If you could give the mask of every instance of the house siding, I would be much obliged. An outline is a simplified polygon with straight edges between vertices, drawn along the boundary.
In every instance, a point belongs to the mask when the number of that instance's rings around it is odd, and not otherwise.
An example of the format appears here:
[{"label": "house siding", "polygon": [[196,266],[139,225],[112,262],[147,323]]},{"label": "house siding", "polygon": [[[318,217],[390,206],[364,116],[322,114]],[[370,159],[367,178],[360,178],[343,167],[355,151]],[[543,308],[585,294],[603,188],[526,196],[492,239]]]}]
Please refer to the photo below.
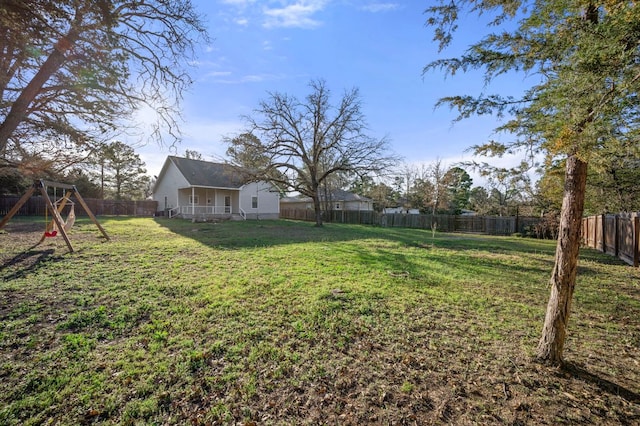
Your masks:
[{"label": "house siding", "polygon": [[368,202],[364,201],[344,201],[342,202],[341,203],[341,210],[350,211],[368,211],[373,210],[371,206]]},{"label": "house siding", "polygon": [[[170,209],[179,205],[184,205],[181,200],[178,199],[178,193],[177,188],[189,186],[187,181],[177,168],[172,162],[168,162],[166,168],[160,177],[157,184],[154,189],[153,200],[158,202],[158,211],[165,211],[165,209]],[[188,203],[188,197],[186,201]]]},{"label": "house siding", "polygon": [[[245,185],[241,188],[240,195],[240,206],[246,214],[248,219],[278,219],[280,210],[280,198],[278,193],[274,191],[271,185],[265,182],[254,182]],[[258,207],[253,209],[252,202],[252,197],[258,196]]]},{"label": "house siding", "polygon": [[[254,183],[243,185],[238,184],[240,177],[231,175],[232,169],[222,164],[193,160],[175,157],[168,157],[158,177],[154,187],[153,200],[158,202],[157,212],[164,212],[172,208],[174,214],[179,214],[188,217],[202,215],[222,215],[227,216],[240,214],[242,208],[248,219],[278,219],[280,211],[279,200],[279,194],[273,191],[273,187],[266,182]],[[257,207],[253,207],[251,199],[256,196],[258,197]],[[194,205],[190,203],[193,194],[197,201]],[[225,197],[229,197],[229,203],[225,203]]]},{"label": "house siding", "polygon": [[[346,211],[373,211],[373,205],[372,201],[366,199],[360,200],[349,200],[334,198],[331,202],[330,207],[331,210]],[[306,197],[297,199],[294,196],[281,200],[281,208],[286,209],[292,209],[305,210],[314,209],[313,203],[310,198]],[[321,208],[324,210],[327,204],[321,201]]]}]

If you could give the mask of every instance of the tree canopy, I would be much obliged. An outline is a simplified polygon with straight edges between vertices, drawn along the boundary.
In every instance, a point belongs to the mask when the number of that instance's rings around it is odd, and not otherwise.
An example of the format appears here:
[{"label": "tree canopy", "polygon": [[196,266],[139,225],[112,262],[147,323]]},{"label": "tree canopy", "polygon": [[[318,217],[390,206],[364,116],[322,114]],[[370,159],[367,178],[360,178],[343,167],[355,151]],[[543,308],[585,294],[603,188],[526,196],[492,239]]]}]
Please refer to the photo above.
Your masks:
[{"label": "tree canopy", "polygon": [[144,199],[146,187],[148,186],[150,178],[146,174],[145,164],[131,147],[119,141],[115,141],[105,145],[97,152],[98,162],[100,166],[101,179],[103,190],[103,199],[105,193],[117,200],[126,199]]},{"label": "tree canopy", "polygon": [[206,40],[207,36],[200,18],[189,0],[145,0],[135,1],[113,0],[31,0],[25,1],[7,0],[0,7],[0,140],[0,159],[11,162],[33,155],[48,157],[90,150],[94,144],[110,140],[116,135],[131,129],[126,123],[136,109],[146,105],[158,114],[152,137],[159,141],[164,133],[177,137],[178,105],[182,92],[191,82],[186,69],[196,40]]}]

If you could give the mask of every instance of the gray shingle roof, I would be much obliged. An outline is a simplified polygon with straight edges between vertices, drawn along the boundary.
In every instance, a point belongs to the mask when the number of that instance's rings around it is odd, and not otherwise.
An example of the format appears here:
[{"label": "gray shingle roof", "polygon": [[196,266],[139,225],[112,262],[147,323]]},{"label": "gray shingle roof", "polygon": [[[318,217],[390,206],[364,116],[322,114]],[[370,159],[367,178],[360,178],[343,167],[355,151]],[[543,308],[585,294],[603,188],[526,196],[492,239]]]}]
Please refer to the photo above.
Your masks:
[{"label": "gray shingle roof", "polygon": [[[338,189],[332,191],[330,195],[332,201],[338,202],[359,201],[364,202],[368,202],[372,201],[372,199],[347,191]],[[281,202],[287,203],[288,202],[295,203],[306,202],[310,202],[312,201],[310,197],[286,197],[281,199]],[[320,192],[320,199],[324,201],[324,194]]]},{"label": "gray shingle roof", "polygon": [[169,156],[171,160],[187,180],[191,186],[197,186],[223,188],[240,188],[245,182],[240,173],[230,165],[199,160],[190,159],[173,156]]}]

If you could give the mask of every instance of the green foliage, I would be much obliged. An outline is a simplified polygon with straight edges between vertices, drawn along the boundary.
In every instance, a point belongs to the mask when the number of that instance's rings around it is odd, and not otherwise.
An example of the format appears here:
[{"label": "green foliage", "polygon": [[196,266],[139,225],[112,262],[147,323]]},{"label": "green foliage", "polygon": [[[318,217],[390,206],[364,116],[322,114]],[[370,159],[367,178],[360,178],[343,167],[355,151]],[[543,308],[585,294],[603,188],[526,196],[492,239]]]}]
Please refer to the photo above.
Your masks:
[{"label": "green foliage", "polygon": [[100,169],[101,179],[105,184],[105,198],[126,199],[145,199],[145,192],[150,178],[146,174],[145,163],[141,160],[139,155],[135,153],[134,149],[120,141],[115,141],[103,146],[96,154],[97,157],[95,161]]},{"label": "green foliage", "polygon": [[469,201],[470,193],[473,181],[467,172],[463,169],[459,167],[454,167],[445,172],[444,180],[447,187],[449,204],[448,212],[454,214],[460,214],[463,209],[468,209],[470,206]]},{"label": "green foliage", "polygon": [[[635,148],[612,140],[609,146],[593,154],[586,190],[585,213],[589,215],[609,213],[640,211],[640,197],[636,189],[640,176],[640,157]],[[550,164],[539,182],[537,191],[540,195],[537,199],[542,211],[560,211],[564,181],[563,175],[565,165],[564,161],[557,161]]]},{"label": "green foliage", "polygon": [[[444,49],[451,43],[459,16],[463,10],[495,18],[499,22],[518,17],[518,25],[514,30],[491,33],[469,47],[466,53],[457,58],[436,60],[425,67],[425,72],[436,68],[451,75],[473,69],[483,70],[487,81],[497,80],[501,75],[515,71],[540,76],[540,82],[533,85],[519,98],[491,94],[475,97],[468,95],[453,96],[442,99],[439,104],[447,104],[459,111],[459,120],[473,115],[494,114],[512,117],[499,130],[511,132],[516,138],[508,144],[510,149],[537,147],[551,156],[579,153],[584,159],[590,159],[593,150],[611,142],[615,133],[624,135],[638,126],[638,91],[640,84],[637,71],[640,12],[633,2],[590,2],[553,0],[538,2],[533,6],[528,2],[506,0],[480,3],[469,1],[452,3],[444,2],[427,10],[428,17],[427,23],[435,28],[434,37]],[[491,141],[487,146],[475,147],[478,153],[490,152],[499,153],[508,148]]]},{"label": "green foliage", "polygon": [[28,179],[16,168],[11,164],[6,163],[0,159],[0,195],[21,195],[34,183]]}]

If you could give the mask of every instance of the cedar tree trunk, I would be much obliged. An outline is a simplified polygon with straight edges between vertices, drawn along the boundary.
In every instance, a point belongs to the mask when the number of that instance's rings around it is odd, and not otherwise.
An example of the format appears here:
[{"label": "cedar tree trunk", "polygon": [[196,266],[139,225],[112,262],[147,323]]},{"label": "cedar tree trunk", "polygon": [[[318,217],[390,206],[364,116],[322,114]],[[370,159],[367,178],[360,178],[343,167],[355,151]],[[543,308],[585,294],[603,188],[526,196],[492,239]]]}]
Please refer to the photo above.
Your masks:
[{"label": "cedar tree trunk", "polygon": [[575,153],[567,158],[564,192],[560,221],[558,240],[556,248],[555,263],[550,281],[551,291],[541,338],[537,348],[537,360],[554,365],[561,365],[563,361],[563,351],[573,295],[576,281],[582,219],[584,203],[587,171],[587,163],[581,160]]}]

